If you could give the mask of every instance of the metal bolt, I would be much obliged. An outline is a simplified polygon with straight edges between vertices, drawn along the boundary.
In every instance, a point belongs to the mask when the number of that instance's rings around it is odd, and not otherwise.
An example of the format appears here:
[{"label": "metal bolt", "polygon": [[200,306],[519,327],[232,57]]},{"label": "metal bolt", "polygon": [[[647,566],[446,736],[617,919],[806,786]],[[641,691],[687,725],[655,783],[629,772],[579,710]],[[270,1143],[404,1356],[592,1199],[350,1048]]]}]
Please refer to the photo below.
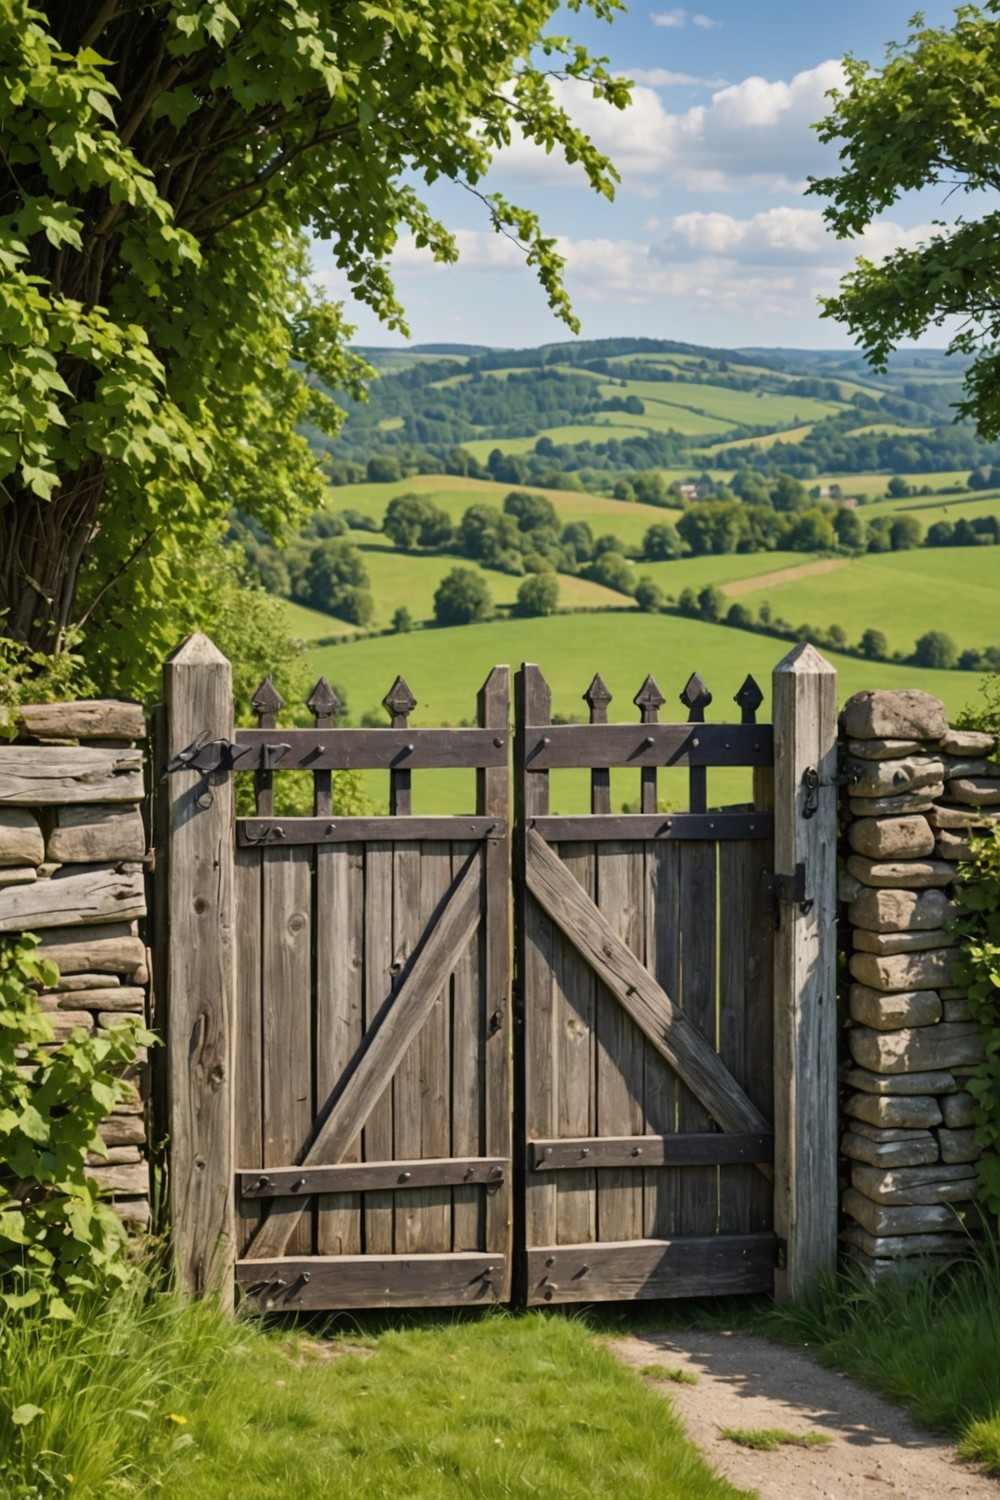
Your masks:
[{"label": "metal bolt", "polygon": [[504,743],[504,739],[500,736],[496,736],[493,740],[494,747],[498,748],[503,748]]},{"label": "metal bolt", "polygon": [[403,1171],[400,1175],[398,1180],[402,1182],[409,1181],[412,1177],[412,1173],[409,1171]]},{"label": "metal bolt", "polygon": [[633,1147],[631,1154],[634,1157],[639,1157],[642,1153],[642,1148],[638,1147]]}]

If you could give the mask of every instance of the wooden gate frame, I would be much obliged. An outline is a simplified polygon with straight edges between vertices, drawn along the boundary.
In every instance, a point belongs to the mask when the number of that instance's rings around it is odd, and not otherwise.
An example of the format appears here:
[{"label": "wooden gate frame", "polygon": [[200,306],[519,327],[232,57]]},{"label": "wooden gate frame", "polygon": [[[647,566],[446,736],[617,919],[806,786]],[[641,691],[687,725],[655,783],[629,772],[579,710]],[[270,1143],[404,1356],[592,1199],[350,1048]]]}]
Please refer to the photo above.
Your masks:
[{"label": "wooden gate frame", "polygon": [[[775,1293],[782,1300],[801,1298],[835,1262],[837,1225],[836,1160],[836,671],[810,644],[802,644],[780,661],[773,674],[775,865],[775,1232],[783,1249]],[[177,1282],[184,1290],[232,1305],[236,1262],[233,1043],[236,1010],[234,789],[230,774],[181,769],[167,778],[161,819],[166,921],[158,939],[168,946],[161,970],[165,984],[168,1160],[172,1252]],[[174,763],[196,743],[234,739],[232,667],[207,637],[197,633],[186,640],[165,665],[165,761]]]}]

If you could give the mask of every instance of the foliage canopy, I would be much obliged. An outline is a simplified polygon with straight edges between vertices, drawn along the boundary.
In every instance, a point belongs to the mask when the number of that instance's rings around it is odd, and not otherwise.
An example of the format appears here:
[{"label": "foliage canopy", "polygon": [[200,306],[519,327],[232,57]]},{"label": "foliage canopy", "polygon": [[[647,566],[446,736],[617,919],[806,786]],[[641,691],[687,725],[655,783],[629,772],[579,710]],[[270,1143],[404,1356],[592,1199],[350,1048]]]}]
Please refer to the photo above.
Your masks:
[{"label": "foliage canopy", "polygon": [[[550,83],[554,77],[584,80],[612,106],[625,107],[629,87],[567,36],[546,34],[553,0],[337,0],[148,0],[81,0],[75,5],[8,0],[0,12],[0,486],[0,605],[7,634],[36,651],[59,652],[75,625],[113,632],[145,620],[148,605],[178,590],[177,564],[216,540],[223,515],[234,505],[274,532],[319,504],[322,479],[299,426],[334,432],[343,415],[319,385],[357,394],[367,370],[348,350],[342,311],[316,291],[305,251],[307,232],[324,239],[354,292],[391,328],[406,328],[386,262],[403,233],[440,261],[456,260],[456,240],[423,203],[416,186],[450,178],[479,195],[495,229],[519,240],[557,315],[572,324],[558,253],[536,218],[484,184],[491,157],[517,133],[580,164],[594,190],[612,196],[615,171],[560,107]],[[610,20],[619,0],[570,0]]]}]

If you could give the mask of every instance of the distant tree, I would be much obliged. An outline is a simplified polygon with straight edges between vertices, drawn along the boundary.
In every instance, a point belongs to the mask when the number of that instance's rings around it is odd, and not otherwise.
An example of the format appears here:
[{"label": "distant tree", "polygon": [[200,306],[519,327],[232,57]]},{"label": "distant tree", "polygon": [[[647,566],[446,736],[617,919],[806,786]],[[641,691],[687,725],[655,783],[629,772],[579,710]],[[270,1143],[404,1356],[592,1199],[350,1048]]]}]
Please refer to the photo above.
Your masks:
[{"label": "distant tree", "polygon": [[625,545],[619,538],[612,534],[604,534],[596,539],[594,546],[594,554],[597,558],[602,554],[608,552],[625,555]]},{"label": "distant tree", "polygon": [[560,540],[563,548],[572,553],[578,563],[590,561],[594,554],[594,539],[589,525],[585,522],[574,522],[568,524],[563,530]]},{"label": "distant tree", "polygon": [[626,479],[620,479],[615,483],[613,491],[613,498],[617,500],[630,503],[636,500],[636,491],[632,483]]},{"label": "distant tree", "polygon": [[348,528],[346,519],[336,512],[326,511],[318,511],[311,517],[307,530],[320,539],[325,539],[345,535]]},{"label": "distant tree", "polygon": [[296,597],[312,607],[356,624],[367,624],[372,617],[374,606],[369,587],[370,582],[361,553],[351,542],[338,538],[330,538],[319,543],[310,551],[307,563],[296,590]]},{"label": "distant tree", "polygon": [[753,616],[751,611],[745,606],[737,602],[731,605],[725,616],[725,622],[728,626],[741,629],[753,629]]},{"label": "distant tree", "polygon": [[516,615],[524,617],[547,616],[553,614],[558,606],[559,594],[558,576],[550,570],[533,574],[524,581],[518,589],[514,611]]},{"label": "distant tree", "polygon": [[394,611],[391,628],[396,633],[408,633],[414,628],[414,622],[410,610],[405,606],[400,606]]},{"label": "distant tree", "polygon": [[368,461],[366,466],[367,480],[372,483],[386,483],[398,481],[401,476],[399,463],[396,458],[389,456],[372,456]]},{"label": "distant tree", "polygon": [[868,524],[868,537],[867,550],[871,553],[881,553],[891,550],[891,519],[887,516],[879,516],[872,519]]},{"label": "distant tree", "polygon": [[598,555],[588,571],[591,578],[609,588],[625,594],[632,595],[636,586],[630,565],[620,553],[613,551],[604,551]]},{"label": "distant tree", "polygon": [[530,532],[540,527],[547,527],[558,532],[559,519],[554,505],[545,496],[519,491],[513,491],[507,495],[503,503],[503,513],[514,517],[521,532]]},{"label": "distant tree", "polygon": [[639,579],[635,587],[635,600],[641,612],[657,612],[662,609],[664,600],[663,591],[655,581],[647,575]]},{"label": "distant tree", "polygon": [[452,528],[448,514],[426,497],[412,492],[408,492],[392,499],[387,507],[383,523],[383,530],[397,546],[405,550],[414,550],[417,546],[428,547],[444,546],[451,538]]},{"label": "distant tree", "polygon": [[840,624],[832,624],[827,630],[824,644],[831,649],[838,651],[845,651],[848,646],[848,640],[846,632]]},{"label": "distant tree", "polygon": [[699,617],[699,606],[697,596],[692,588],[686,587],[679,596],[677,606],[679,613],[688,617]]},{"label": "distant tree", "polygon": [[956,665],[958,656],[957,647],[951,636],[938,630],[932,630],[921,636],[916,643],[913,659],[914,665],[925,668],[942,669],[950,669]]},{"label": "distant tree", "polygon": [[651,561],[673,560],[679,558],[683,552],[683,543],[676,527],[668,523],[656,523],[646,531],[642,546],[642,555],[644,559]]},{"label": "distant tree", "polygon": [[887,660],[889,655],[889,648],[887,638],[882,631],[872,628],[868,628],[862,634],[859,647],[862,656],[869,660]]},{"label": "distant tree", "polygon": [[819,509],[806,511],[796,518],[788,536],[787,543],[793,550],[808,551],[822,551],[831,549],[836,544],[836,534],[830,518]]},{"label": "distant tree", "polygon": [[890,498],[906,498],[911,492],[909,484],[899,475],[893,475],[889,480],[887,486],[887,496]]},{"label": "distant tree", "polygon": [[492,598],[486,580],[476,570],[458,567],[454,569],[443,578],[435,593],[433,603],[435,618],[440,625],[460,625],[486,619],[492,612]]},{"label": "distant tree", "polygon": [[725,608],[725,597],[721,589],[714,585],[709,585],[702,589],[697,595],[698,611],[701,618],[710,622],[717,622],[722,619]]},{"label": "distant tree", "polygon": [[456,534],[457,548],[465,556],[497,567],[499,558],[510,553],[521,554],[521,535],[515,518],[502,513],[497,507],[482,503],[466,508]]},{"label": "distant tree", "polygon": [[946,520],[942,520],[931,525],[928,529],[925,541],[926,547],[945,547],[953,545],[955,529],[954,524]]},{"label": "distant tree", "polygon": [[920,547],[924,534],[922,525],[916,517],[911,515],[899,515],[893,519],[890,528],[890,538],[892,550],[910,550]]},{"label": "distant tree", "polygon": [[855,509],[848,507],[839,507],[833,519],[833,526],[837,541],[841,547],[864,553],[867,547],[867,526],[865,520]]}]

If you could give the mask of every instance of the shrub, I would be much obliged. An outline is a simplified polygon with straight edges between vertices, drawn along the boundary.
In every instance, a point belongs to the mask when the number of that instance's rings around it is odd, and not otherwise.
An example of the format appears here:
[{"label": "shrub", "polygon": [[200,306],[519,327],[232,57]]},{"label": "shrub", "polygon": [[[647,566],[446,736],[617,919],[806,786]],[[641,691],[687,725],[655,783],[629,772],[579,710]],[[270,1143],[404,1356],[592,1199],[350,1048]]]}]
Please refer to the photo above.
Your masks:
[{"label": "shrub", "polygon": [[523,617],[547,616],[553,614],[558,605],[559,589],[557,575],[551,571],[543,571],[530,575],[518,590],[514,613]]},{"label": "shrub", "polygon": [[629,563],[618,551],[602,551],[595,559],[588,571],[591,578],[609,588],[631,596],[636,588]]},{"label": "shrub", "polygon": [[955,666],[957,661],[957,648],[953,639],[944,632],[934,630],[926,633],[917,640],[912,662],[919,667],[939,669],[949,669]]},{"label": "shrub", "polygon": [[434,596],[434,611],[436,620],[442,625],[459,625],[486,619],[492,612],[492,598],[485,579],[473,569],[459,567],[453,570],[442,580]]},{"label": "shrub", "polygon": [[647,576],[643,576],[639,580],[635,590],[635,598],[639,609],[644,612],[657,612],[662,609],[664,600],[663,592],[654,580]]}]

